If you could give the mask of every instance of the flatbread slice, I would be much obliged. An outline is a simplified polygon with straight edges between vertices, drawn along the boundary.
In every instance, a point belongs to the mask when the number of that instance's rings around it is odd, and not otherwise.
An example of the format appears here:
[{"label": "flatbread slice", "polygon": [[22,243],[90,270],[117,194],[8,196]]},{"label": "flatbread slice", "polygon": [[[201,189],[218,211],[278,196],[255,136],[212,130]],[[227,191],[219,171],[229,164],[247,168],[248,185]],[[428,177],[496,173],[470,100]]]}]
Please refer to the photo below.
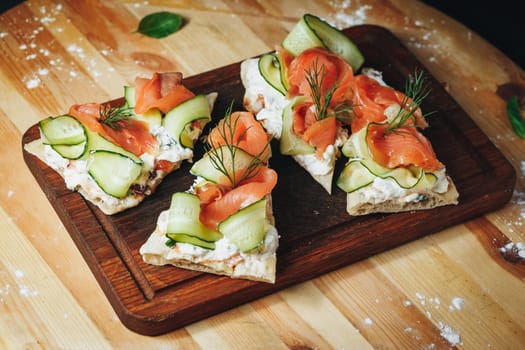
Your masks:
[{"label": "flatbread slice", "polygon": [[394,196],[390,198],[377,201],[371,200],[369,195],[366,194],[367,189],[365,188],[347,194],[347,205],[346,209],[349,214],[355,216],[372,214],[373,213],[393,213],[417,210],[422,210],[435,208],[440,206],[453,205],[458,204],[458,200],[459,194],[451,178],[447,176],[446,181],[448,185],[446,191],[442,193],[433,191],[429,189],[422,191],[409,191],[402,196]]},{"label": "flatbread slice", "polygon": [[269,283],[275,283],[277,258],[276,253],[278,245],[278,235],[271,210],[271,196],[268,196],[266,219],[268,225],[263,245],[255,252],[242,253],[237,249],[232,249],[231,244],[225,240],[216,243],[217,249],[209,250],[185,244],[177,244],[170,247],[166,244],[168,240],[166,233],[167,211],[161,212],[155,230],[141,247],[140,252],[145,262],[154,265],[171,265],[181,268],[237,278]]}]

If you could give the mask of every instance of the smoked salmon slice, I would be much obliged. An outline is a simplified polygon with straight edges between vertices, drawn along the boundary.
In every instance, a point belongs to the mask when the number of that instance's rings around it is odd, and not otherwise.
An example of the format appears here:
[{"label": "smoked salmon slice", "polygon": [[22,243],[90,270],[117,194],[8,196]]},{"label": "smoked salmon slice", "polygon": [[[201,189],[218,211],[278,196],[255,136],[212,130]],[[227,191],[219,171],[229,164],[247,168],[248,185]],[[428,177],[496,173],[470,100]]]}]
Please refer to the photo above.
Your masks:
[{"label": "smoked salmon slice", "polygon": [[257,122],[250,112],[239,111],[231,114],[228,119],[225,118],[220,121],[214,129],[212,129],[208,137],[208,143],[214,147],[218,147],[227,144],[237,146],[253,156],[258,157],[261,161],[266,161],[270,154],[270,148],[268,145],[269,137],[261,124]]},{"label": "smoked salmon slice", "polygon": [[[353,110],[356,118],[353,120],[351,126],[352,132],[356,132],[367,125],[372,122],[383,122],[387,118],[384,113],[386,108],[394,104],[396,104],[402,107],[409,108],[412,100],[403,93],[390,87],[381,85],[378,81],[365,75],[358,75],[353,78],[352,86],[354,93],[353,106]],[[413,114],[415,118],[410,118],[407,122],[422,128],[426,127],[428,123],[424,120],[420,107]]]},{"label": "smoked salmon slice", "polygon": [[86,126],[90,130],[100,134],[112,142],[120,146],[126,150],[138,156],[147,153],[153,153],[158,146],[157,139],[150,132],[147,124],[137,119],[129,118],[121,122],[122,127],[116,128],[112,128],[100,121],[101,116],[100,112],[104,106],[97,103],[87,103],[89,104],[75,105],[70,107],[68,114],[76,118]]},{"label": "smoked salmon slice", "polygon": [[374,161],[384,167],[389,168],[416,166],[428,171],[433,172],[445,166],[438,160],[429,140],[414,127],[399,128],[387,133],[388,123],[378,124],[373,123],[368,126],[366,140],[370,151]]},{"label": "smoked salmon slice", "polygon": [[209,182],[195,187],[194,191],[199,197],[201,205],[200,221],[211,229],[217,229],[218,224],[241,209],[263,198],[271,193],[277,182],[277,173],[272,169],[266,166],[270,150],[269,145],[269,137],[260,123],[256,121],[252,113],[248,112],[234,112],[219,122],[210,132],[208,136],[208,143],[213,150],[225,145],[240,148],[258,159],[258,163],[241,166],[233,157],[234,170],[236,174],[251,174],[236,184],[232,184],[230,178],[226,176],[221,177],[218,183]]},{"label": "smoked salmon slice", "polygon": [[307,77],[317,73],[317,81],[322,83],[322,92],[325,93],[331,89],[335,84],[337,87],[330,102],[330,106],[334,106],[341,103],[352,100],[353,92],[351,88],[352,81],[354,77],[352,68],[345,60],[333,53],[323,48],[312,48],[305,51],[291,61],[287,68],[288,80],[290,85],[289,94],[293,96],[299,95],[306,96],[312,96],[311,86],[308,81]]},{"label": "smoked salmon slice", "polygon": [[217,185],[215,192],[218,196],[215,200],[210,201],[206,204],[201,204],[201,208],[200,219],[203,224],[209,228],[213,229],[217,229],[219,223],[238,211],[243,208],[261,199],[270,193],[277,183],[278,175],[273,169],[261,165],[257,175],[245,182],[227,192],[223,192],[224,188]]},{"label": "smoked salmon slice", "polygon": [[293,112],[293,131],[296,135],[300,136],[303,140],[316,148],[316,154],[318,158],[321,158],[327,147],[335,143],[337,136],[337,130],[341,123],[336,119],[335,115],[318,120],[317,117],[315,105],[311,102],[306,102],[296,106]]},{"label": "smoked salmon slice", "polygon": [[[293,132],[307,142],[316,148],[316,155],[320,158],[328,146],[335,143],[337,136],[337,130],[340,126],[341,122],[336,119],[335,115],[336,109],[343,105],[349,106],[352,104],[354,92],[352,87],[354,78],[353,71],[350,65],[339,56],[323,48],[312,48],[305,51],[290,61],[287,72],[290,86],[289,95],[301,95],[307,97],[306,102],[296,107],[293,117]],[[326,115],[320,115],[319,109],[326,105]],[[326,102],[325,97],[331,94],[330,100]],[[317,92],[312,90],[319,87]]]},{"label": "smoked salmon slice", "polygon": [[303,135],[303,139],[316,147],[316,154],[318,158],[321,158],[327,147],[334,144],[337,137],[337,121],[334,115],[317,121],[307,128]]},{"label": "smoked salmon slice", "polygon": [[153,108],[157,108],[164,114],[179,104],[193,97],[195,95],[182,84],[182,73],[154,73],[152,79],[147,79],[139,77],[135,79],[135,104],[134,109],[137,114],[142,114]]}]

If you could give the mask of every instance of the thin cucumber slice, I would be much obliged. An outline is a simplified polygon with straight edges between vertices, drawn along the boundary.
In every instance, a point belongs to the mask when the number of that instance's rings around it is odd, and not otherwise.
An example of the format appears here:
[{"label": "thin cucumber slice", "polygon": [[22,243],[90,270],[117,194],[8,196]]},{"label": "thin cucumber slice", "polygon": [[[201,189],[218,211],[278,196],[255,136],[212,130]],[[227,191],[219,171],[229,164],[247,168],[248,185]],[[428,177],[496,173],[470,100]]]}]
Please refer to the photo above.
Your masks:
[{"label": "thin cucumber slice", "polygon": [[81,158],[85,153],[87,148],[87,141],[85,141],[81,143],[76,145],[51,145],[52,150],[53,149],[64,158],[73,160]]},{"label": "thin cucumber slice", "polygon": [[285,66],[281,64],[280,55],[273,53],[268,53],[263,55],[259,58],[258,65],[259,71],[261,75],[265,80],[269,84],[274,88],[284,95],[286,94],[288,89],[287,85],[288,85],[285,70],[284,72]]},{"label": "thin cucumber slice", "polygon": [[350,193],[371,184],[376,178],[389,179],[395,182],[400,188],[407,189],[419,189],[431,187],[433,186],[437,178],[433,173],[426,173],[423,169],[416,167],[410,167],[406,168],[402,167],[391,169],[384,168],[379,165],[370,159],[353,159],[346,164],[337,181],[337,186],[345,192]]},{"label": "thin cucumber slice", "polygon": [[367,168],[362,165],[361,161],[357,160],[351,160],[346,164],[339,177],[336,183],[338,187],[346,193],[350,193],[367,186],[374,182],[375,176],[369,172]]},{"label": "thin cucumber slice", "polygon": [[211,113],[207,96],[205,95],[197,95],[178,105],[171,110],[167,112],[162,122],[162,124],[170,136],[179,142],[183,146],[189,148],[193,148],[195,138],[195,134],[190,126],[193,121],[201,120],[206,123],[211,120]]},{"label": "thin cucumber slice", "polygon": [[87,164],[88,173],[105,193],[117,198],[122,198],[126,196],[129,190],[130,186],[134,183],[141,173],[142,169],[142,164],[136,162],[132,159],[124,155],[110,151],[102,150],[90,152]]},{"label": "thin cucumber slice", "polygon": [[193,244],[204,248],[211,249],[215,248],[214,242],[222,238],[222,234],[216,231],[209,229],[201,223],[199,218],[201,209],[199,197],[193,194],[184,192],[175,192],[172,196],[168,217],[167,236],[171,239],[177,242]]},{"label": "thin cucumber slice", "polygon": [[[246,169],[256,161],[255,157],[240,148],[233,146],[228,146],[224,145],[217,148],[212,151],[221,158],[219,163],[216,161],[216,157],[208,152],[191,167],[190,173],[194,175],[199,176],[211,182],[218,183],[225,177],[225,171],[233,177],[234,176],[233,171],[235,170],[237,175]],[[221,166],[221,169],[218,168],[220,162]]]},{"label": "thin cucumber slice", "polygon": [[305,14],[290,32],[284,40],[282,46],[296,56],[307,49],[315,47],[324,47],[345,59],[352,67],[355,73],[364,63],[364,57],[359,49],[347,36],[337,29],[318,17],[310,14]]},{"label": "thin cucumber slice", "polygon": [[282,116],[283,121],[282,126],[282,130],[280,142],[280,153],[285,155],[289,155],[310,154],[315,152],[315,148],[307,143],[300,137],[294,133],[293,128],[293,120],[294,108],[305,100],[303,97],[296,97],[284,108]]},{"label": "thin cucumber slice", "polygon": [[364,187],[373,182],[375,178],[390,179],[394,181],[399,187],[405,189],[426,188],[433,186],[437,178],[434,174],[425,172],[422,168],[412,166],[410,167],[386,168],[375,162],[372,158],[366,139],[369,126],[377,123],[370,123],[368,126],[353,134],[343,146],[342,151],[344,155],[350,158],[337,181],[337,186],[344,191],[349,193]]},{"label": "thin cucumber slice", "polygon": [[77,145],[86,141],[86,130],[82,123],[72,116],[65,115],[54,117],[49,117],[39,122],[40,129],[45,137],[45,143],[52,145]]},{"label": "thin cucumber slice", "polygon": [[162,113],[159,109],[155,108],[152,108],[142,114],[134,114],[133,118],[144,122],[149,125],[150,130],[161,125],[162,125]]},{"label": "thin cucumber slice", "polygon": [[251,251],[262,245],[266,234],[266,207],[267,203],[266,199],[262,199],[242,209],[221,222],[218,227],[220,232],[239,248],[240,251],[245,252]]},{"label": "thin cucumber slice", "polygon": [[92,152],[97,151],[108,151],[120,154],[127,157],[131,159],[136,163],[143,164],[142,159],[131,152],[128,151],[118,145],[113,143],[98,133],[91,131],[87,131],[88,137],[87,151],[84,156]]},{"label": "thin cucumber slice", "polygon": [[124,107],[134,107],[135,105],[135,87],[131,86],[124,86],[124,96],[125,102]]},{"label": "thin cucumber slice", "polygon": [[211,250],[214,250],[216,247],[215,242],[209,242],[201,239],[195,236],[185,234],[181,234],[167,233],[166,235],[168,238],[174,242],[191,244],[192,245]]},{"label": "thin cucumber slice", "polygon": [[[134,112],[133,118],[144,122],[148,125],[150,129],[162,125],[162,112],[156,108],[152,108],[142,114],[135,114]],[[125,102],[123,107],[128,108],[133,108],[135,105],[135,87],[131,86],[124,86],[124,96]]]}]

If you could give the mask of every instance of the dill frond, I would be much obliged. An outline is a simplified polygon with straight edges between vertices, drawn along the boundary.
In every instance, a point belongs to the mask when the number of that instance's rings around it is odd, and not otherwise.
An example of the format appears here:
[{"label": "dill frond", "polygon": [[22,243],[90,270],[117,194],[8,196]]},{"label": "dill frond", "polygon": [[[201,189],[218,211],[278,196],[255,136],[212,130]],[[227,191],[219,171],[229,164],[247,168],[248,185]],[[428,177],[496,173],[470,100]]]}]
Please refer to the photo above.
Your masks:
[{"label": "dill frond", "polygon": [[[405,95],[403,99],[399,110],[394,118],[390,121],[385,133],[395,132],[399,129],[405,127],[417,127],[417,117],[415,113],[420,107],[422,102],[429,94],[431,90],[426,83],[426,77],[422,71],[417,71],[413,74],[409,74],[408,78],[405,84]],[[413,123],[407,123],[408,119],[413,119]],[[424,118],[432,113],[429,113],[422,117]]]},{"label": "dill frond", "polygon": [[103,104],[100,108],[100,121],[113,129],[118,129],[124,126],[128,119],[134,115],[133,107],[112,107],[108,104]]},{"label": "dill frond", "polygon": [[346,124],[350,124],[352,117],[353,105],[348,103],[347,101],[340,103],[332,107],[330,107],[335,92],[339,86],[339,82],[334,83],[327,91],[323,91],[324,80],[326,76],[326,72],[323,64],[319,68],[318,59],[313,62],[312,66],[305,70],[307,82],[310,88],[313,101],[316,108],[316,119],[319,120],[334,116]]},{"label": "dill frond", "polygon": [[268,150],[270,146],[271,138],[257,155],[252,155],[251,160],[244,169],[237,169],[236,159],[238,152],[246,152],[240,148],[240,143],[248,131],[249,127],[245,130],[235,139],[235,132],[239,118],[232,118],[232,114],[233,102],[226,112],[223,121],[217,125],[216,129],[222,141],[214,142],[208,137],[207,141],[205,145],[205,149],[214,167],[226,177],[230,183],[232,188],[236,187],[242,182],[248,179],[252,178],[258,174],[262,165],[266,164],[269,154]]}]

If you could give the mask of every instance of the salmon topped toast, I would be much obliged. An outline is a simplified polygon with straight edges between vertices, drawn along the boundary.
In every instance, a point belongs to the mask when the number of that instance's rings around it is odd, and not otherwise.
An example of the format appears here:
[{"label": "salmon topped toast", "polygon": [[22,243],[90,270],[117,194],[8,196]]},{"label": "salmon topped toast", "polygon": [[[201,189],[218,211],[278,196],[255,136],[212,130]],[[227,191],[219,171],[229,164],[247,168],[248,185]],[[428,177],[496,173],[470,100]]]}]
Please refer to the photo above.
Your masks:
[{"label": "salmon topped toast", "polygon": [[437,159],[431,143],[420,131],[428,125],[419,106],[429,91],[425,89],[423,72],[408,76],[405,94],[383,85],[367,76],[357,79],[355,98],[359,106],[356,110],[356,117],[351,124],[352,134],[342,149],[343,154],[349,158],[337,181],[338,187],[347,193],[347,211],[352,215],[361,215],[377,212],[395,212],[433,208],[438,206],[458,203],[458,193],[452,180],[446,173],[445,165]]},{"label": "salmon topped toast", "polygon": [[336,160],[340,157],[340,148],[348,137],[348,132],[343,126],[349,122],[353,93],[350,87],[356,69],[361,65],[360,58],[350,58],[339,55],[325,45],[301,34],[301,29],[314,25],[329,31],[331,35],[338,35],[340,48],[346,51],[358,51],[346,37],[340,38],[339,32],[315,16],[305,15],[285,39],[282,46],[274,52],[246,60],[241,63],[241,77],[245,90],[243,103],[246,109],[254,113],[264,126],[275,138],[280,140],[280,148],[281,154],[289,155],[313,177],[327,192],[331,194]]},{"label": "salmon topped toast", "polygon": [[207,153],[191,167],[190,172],[197,177],[192,187],[185,192],[173,193],[170,208],[162,212],[159,216],[155,230],[141,247],[140,252],[145,262],[156,265],[173,265],[179,267],[238,278],[274,283],[276,267],[276,252],[278,245],[278,234],[274,224],[271,201],[271,193],[277,182],[277,172],[267,166],[270,155],[269,136],[250,112],[228,112],[210,132],[206,141]]},{"label": "salmon topped toast", "polygon": [[429,92],[423,89],[423,76],[419,73],[409,77],[405,93],[388,86],[382,79],[381,73],[369,68],[361,68],[365,60],[358,48],[341,32],[316,16],[305,14],[275,51],[242,61],[240,74],[245,90],[243,103],[275,138],[280,140],[280,153],[291,156],[320,184],[331,194],[336,162],[342,152],[349,160],[342,173],[337,175],[337,187],[348,193],[348,211],[352,216],[374,212],[390,212],[431,208],[436,206],[457,203],[458,194],[452,181],[446,174],[445,166],[437,159],[430,141],[420,132],[428,125],[419,105]]},{"label": "salmon topped toast", "polygon": [[25,146],[26,150],[36,156],[62,176],[68,189],[77,191],[108,215],[114,214],[138,205],[144,198],[152,193],[167,174],[179,168],[182,161],[192,159],[194,142],[198,138],[207,122],[211,120],[211,113],[217,94],[196,95],[184,86],[182,74],[178,72],[156,73],[150,78],[136,78],[135,85],[124,87],[124,104],[117,106],[107,103],[89,103],[71,106],[67,114],[59,116],[46,118],[39,123],[41,137]]}]

